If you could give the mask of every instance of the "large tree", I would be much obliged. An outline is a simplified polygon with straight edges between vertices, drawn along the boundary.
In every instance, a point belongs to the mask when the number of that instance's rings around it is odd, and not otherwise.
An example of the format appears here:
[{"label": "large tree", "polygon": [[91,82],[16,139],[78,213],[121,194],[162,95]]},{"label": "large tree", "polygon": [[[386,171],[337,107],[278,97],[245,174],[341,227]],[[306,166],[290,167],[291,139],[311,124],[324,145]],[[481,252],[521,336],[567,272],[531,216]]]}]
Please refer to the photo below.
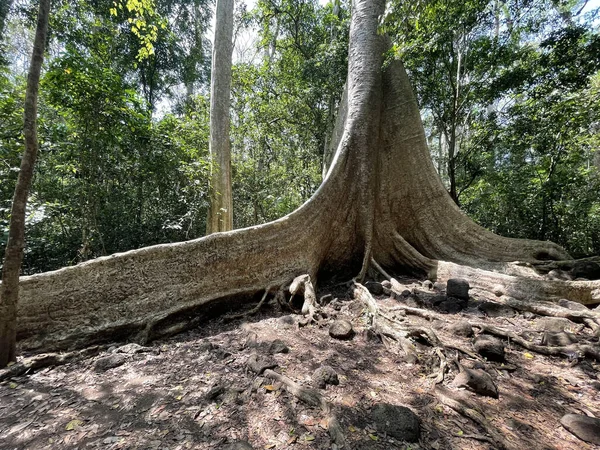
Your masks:
[{"label": "large tree", "polygon": [[[286,286],[293,278],[306,273],[315,281],[334,276],[339,278],[362,277],[373,261],[390,270],[410,270],[437,279],[468,275],[474,287],[491,290],[500,282],[505,294],[518,298],[568,298],[583,303],[600,303],[600,281],[541,281],[531,266],[547,259],[570,259],[564,250],[553,243],[505,238],[492,234],[466,217],[449,197],[431,161],[417,103],[404,68],[399,61],[382,64],[390,40],[378,33],[378,24],[384,9],[384,0],[354,0],[350,33],[347,105],[343,104],[335,155],[327,177],[313,197],[287,217],[259,226],[213,235],[188,242],[155,246],[97,259],[83,264],[22,279],[18,332],[23,348],[63,348],[136,335],[143,340],[171,333],[199,323],[206,315],[252,298],[258,292]],[[529,264],[509,264],[516,260]]]},{"label": "large tree", "polygon": [[24,123],[23,132],[25,139],[25,148],[21,161],[21,165],[13,199],[10,219],[9,236],[5,251],[4,263],[2,270],[2,283],[0,287],[0,367],[4,367],[11,361],[16,360],[16,332],[17,306],[19,291],[19,274],[24,251],[25,223],[27,199],[38,151],[37,126],[37,101],[41,68],[43,62],[47,31],[50,5],[50,0],[40,0],[37,26],[27,83],[24,112]]}]

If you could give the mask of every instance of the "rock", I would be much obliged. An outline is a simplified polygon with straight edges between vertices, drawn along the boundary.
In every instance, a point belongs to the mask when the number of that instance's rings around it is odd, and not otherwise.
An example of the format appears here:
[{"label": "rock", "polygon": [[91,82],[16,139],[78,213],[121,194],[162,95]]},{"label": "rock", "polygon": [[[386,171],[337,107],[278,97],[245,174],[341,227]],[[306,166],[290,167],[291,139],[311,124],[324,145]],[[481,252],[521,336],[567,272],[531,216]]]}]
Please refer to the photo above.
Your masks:
[{"label": "rock", "polygon": [[418,442],[420,434],[420,427],[419,418],[408,408],[401,406],[393,405],[385,403],[381,403],[374,406],[371,412],[371,420],[375,423],[377,430],[397,439],[409,442]]},{"label": "rock", "polygon": [[463,310],[467,306],[467,302],[466,300],[454,297],[449,297],[437,306],[443,312],[453,314],[457,313]]},{"label": "rock", "polygon": [[378,334],[371,329],[369,328],[370,329],[366,329],[363,333],[363,338],[365,342],[373,344],[380,344],[382,343],[381,339]]},{"label": "rock", "polygon": [[246,441],[239,441],[232,443],[228,444],[223,447],[222,448],[221,446],[222,450],[253,450],[253,447]]},{"label": "rock", "polygon": [[273,369],[277,367],[277,363],[270,359],[270,358],[258,355],[254,353],[250,355],[247,361],[248,368],[257,374],[261,374],[267,369]]},{"label": "rock", "polygon": [[583,415],[571,414],[567,414],[561,418],[561,423],[563,427],[583,441],[595,444],[600,445],[600,419]]},{"label": "rock", "polygon": [[272,341],[269,346],[269,350],[268,350],[270,354],[284,353],[288,353],[289,352],[289,348],[282,340],[278,339],[277,339],[273,341]]},{"label": "rock", "polygon": [[487,335],[483,334],[478,336],[474,339],[473,345],[475,349],[480,355],[484,357],[490,361],[503,362],[505,358],[504,352],[505,348],[503,342],[497,338]]},{"label": "rock", "polygon": [[349,321],[341,319],[343,320],[338,320],[334,321],[330,327],[329,332],[330,336],[334,338],[343,340],[347,340],[352,338],[354,333],[352,325]]},{"label": "rock", "polygon": [[572,270],[572,274],[574,278],[584,278],[590,280],[595,280],[600,279],[600,264],[596,262],[590,261],[577,261],[574,265]]},{"label": "rock", "polygon": [[473,337],[473,330],[471,324],[466,320],[459,320],[459,321],[449,325],[447,328],[447,330],[455,335],[459,336],[468,337]]},{"label": "rock", "polygon": [[548,272],[547,277],[549,280],[568,281],[572,280],[573,276],[567,272],[560,270],[555,269]]},{"label": "rock", "polygon": [[293,326],[297,323],[296,322],[295,318],[291,315],[287,315],[283,316],[278,319],[279,323],[285,326]]},{"label": "rock", "polygon": [[527,320],[531,320],[535,318],[536,316],[535,314],[529,311],[526,311],[522,313],[523,318]]},{"label": "rock", "polygon": [[339,381],[338,376],[336,372],[332,367],[327,365],[323,365],[315,370],[312,377],[315,387],[322,389],[325,389],[327,385],[338,385]]},{"label": "rock", "polygon": [[114,350],[114,354],[115,353],[134,354],[147,352],[151,352],[152,350],[153,349],[149,347],[145,347],[135,343],[130,343],[119,347]]},{"label": "rock", "polygon": [[577,336],[572,333],[561,331],[563,332],[554,332],[546,331],[543,335],[541,345],[550,346],[567,346],[578,342]]},{"label": "rock", "polygon": [[436,307],[440,305],[441,303],[445,302],[448,298],[444,295],[437,295],[432,297],[431,297],[429,301],[431,304],[431,305]]},{"label": "rock", "polygon": [[470,285],[466,280],[462,279],[449,279],[447,283],[446,292],[447,296],[467,300],[469,299],[469,293]]},{"label": "rock", "polygon": [[489,374],[482,370],[474,370],[462,367],[459,373],[455,378],[452,383],[453,386],[460,387],[466,387],[479,395],[488,396],[494,398],[498,398],[498,390],[493,380]]},{"label": "rock", "polygon": [[492,290],[493,293],[498,297],[500,297],[505,294],[505,290],[504,286],[500,285],[495,285]]},{"label": "rock", "polygon": [[118,353],[114,354],[104,357],[97,359],[94,364],[94,368],[96,372],[103,372],[110,369],[120,366],[126,362],[128,358],[126,354]]},{"label": "rock", "polygon": [[421,283],[422,287],[428,290],[432,290],[433,288],[433,282],[430,280],[426,280]]},{"label": "rock", "polygon": [[383,284],[376,282],[369,282],[365,284],[365,285],[371,294],[379,296],[384,294]]},{"label": "rock", "polygon": [[489,317],[495,318],[498,317],[513,317],[517,314],[515,310],[509,306],[493,302],[487,302],[483,301],[477,308]]},{"label": "rock", "polygon": [[544,331],[555,332],[562,332],[572,324],[568,319],[564,318],[552,317],[544,317],[539,319],[539,323]]}]

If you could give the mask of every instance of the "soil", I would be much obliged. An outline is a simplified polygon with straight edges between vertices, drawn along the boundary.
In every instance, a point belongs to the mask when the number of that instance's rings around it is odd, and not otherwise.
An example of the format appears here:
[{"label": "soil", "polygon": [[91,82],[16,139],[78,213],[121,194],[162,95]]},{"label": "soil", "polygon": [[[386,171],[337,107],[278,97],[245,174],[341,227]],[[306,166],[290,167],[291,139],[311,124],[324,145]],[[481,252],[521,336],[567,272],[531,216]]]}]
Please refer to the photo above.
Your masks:
[{"label": "soil", "polygon": [[[329,317],[316,324],[298,327],[301,317],[282,310],[277,302],[266,303],[256,315],[231,322],[216,319],[199,328],[144,347],[115,345],[96,356],[5,380],[0,385],[0,449],[219,449],[237,441],[246,441],[255,449],[332,449],[323,410],[303,404],[281,385],[249,370],[246,363],[252,353],[277,364],[275,370],[303,386],[318,389],[311,377],[320,366],[328,365],[338,373],[339,384],[329,384],[319,391],[334,408],[345,434],[348,449],[497,449],[477,423],[441,403],[433,390],[440,363],[436,350],[424,341],[414,340],[419,361],[408,363],[404,352],[396,342],[367,331],[364,306],[338,289],[327,309]],[[559,424],[562,416],[571,413],[600,417],[600,382],[597,361],[542,356],[505,341],[505,362],[494,362],[450,352],[443,385],[453,391],[460,390],[451,383],[460,371],[453,358],[460,355],[460,365],[487,372],[498,387],[498,399],[465,391],[510,448],[591,450],[594,446],[578,439]],[[547,319],[529,314],[489,317],[477,308],[482,299],[471,298],[464,310],[433,321],[397,312],[396,320],[414,325],[431,327],[443,342],[473,351],[472,338],[448,329],[460,321],[482,321],[539,339]],[[388,436],[372,422],[370,411],[381,402],[408,407],[420,418],[421,436],[418,443],[402,443]],[[329,326],[334,319],[351,321],[355,333],[351,340],[336,340],[329,335]],[[410,295],[397,299],[382,294],[375,297],[380,308],[392,308],[400,304],[418,304],[418,298]],[[584,325],[566,321],[567,331],[583,338],[592,339]],[[420,286],[418,280],[402,279],[405,286]],[[275,352],[288,346],[289,352]]]}]

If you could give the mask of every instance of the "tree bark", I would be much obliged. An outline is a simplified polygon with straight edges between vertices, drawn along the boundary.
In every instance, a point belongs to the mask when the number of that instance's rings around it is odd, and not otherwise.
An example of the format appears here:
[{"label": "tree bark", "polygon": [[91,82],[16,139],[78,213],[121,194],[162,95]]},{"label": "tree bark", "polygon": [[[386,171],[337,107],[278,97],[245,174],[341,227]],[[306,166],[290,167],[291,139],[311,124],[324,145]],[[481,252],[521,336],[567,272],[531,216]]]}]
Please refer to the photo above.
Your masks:
[{"label": "tree bark", "polygon": [[232,71],[233,30],[233,18],[234,0],[217,0],[215,32],[213,50],[211,78],[210,127],[209,150],[211,161],[210,203],[207,221],[207,234],[232,230],[233,224],[230,142],[229,134],[230,124],[230,98]]},{"label": "tree bark", "polygon": [[43,62],[50,4],[50,0],[40,0],[37,25],[32,56],[28,76],[24,112],[24,128],[25,146],[14,194],[11,211],[8,241],[6,247],[0,289],[0,368],[4,367],[10,362],[16,360],[17,307],[19,293],[19,276],[24,250],[25,227],[26,205],[38,151],[37,126],[37,101],[41,68]]},{"label": "tree bark", "polygon": [[269,224],[216,234],[188,242],[155,246],[97,259],[79,265],[22,279],[18,334],[22,349],[59,349],[139,336],[144,341],[200,324],[205,316],[251,299],[271,286],[286,286],[299,275],[308,274],[314,283],[329,277],[347,278],[364,274],[371,259],[389,270],[408,270],[444,280],[456,276],[476,277],[473,285],[485,290],[492,289],[497,279],[512,285],[506,294],[523,301],[541,296],[567,298],[586,303],[600,303],[600,282],[554,282],[550,288],[530,271],[508,263],[517,260],[533,262],[543,259],[570,259],[569,255],[554,243],[504,238],[487,231],[466,217],[449,196],[432,164],[415,96],[403,66],[399,61],[383,66],[383,54],[390,44],[387,38],[377,33],[379,18],[384,12],[384,0],[355,0],[350,30],[348,91],[344,123],[328,175],[313,197],[293,213]]}]

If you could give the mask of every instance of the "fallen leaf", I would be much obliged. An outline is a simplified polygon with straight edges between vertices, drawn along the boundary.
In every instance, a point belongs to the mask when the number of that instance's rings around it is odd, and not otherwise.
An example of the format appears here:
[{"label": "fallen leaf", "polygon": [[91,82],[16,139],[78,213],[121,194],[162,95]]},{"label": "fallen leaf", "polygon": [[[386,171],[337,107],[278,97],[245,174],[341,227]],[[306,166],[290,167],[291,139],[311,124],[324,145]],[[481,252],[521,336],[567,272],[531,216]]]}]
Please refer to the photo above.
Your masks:
[{"label": "fallen leaf", "polygon": [[319,426],[324,429],[328,431],[329,421],[326,417],[319,422]]},{"label": "fallen leaf", "polygon": [[278,389],[275,386],[271,385],[264,385],[265,390],[270,391],[274,391]]},{"label": "fallen leaf", "polygon": [[9,388],[14,389],[16,389],[18,385],[16,384],[18,383],[12,382],[9,383]]},{"label": "fallen leaf", "polygon": [[183,397],[183,395],[180,395],[176,397],[176,400],[181,401]]},{"label": "fallen leaf", "polygon": [[65,428],[66,431],[71,431],[75,430],[83,424],[83,421],[76,419],[69,421]]},{"label": "fallen leaf", "polygon": [[351,425],[348,428],[350,432],[354,432],[353,433],[357,431],[357,429]]},{"label": "fallen leaf", "polygon": [[305,434],[304,440],[307,441],[311,441],[315,440],[315,437],[313,435],[309,434],[307,434],[306,436]]},{"label": "fallen leaf", "polygon": [[378,437],[377,436],[373,434],[371,434],[367,435],[371,438],[370,439],[374,441],[378,441]]},{"label": "fallen leaf", "polygon": [[527,359],[534,359],[534,355],[530,354],[532,353],[525,352],[523,356]]}]

